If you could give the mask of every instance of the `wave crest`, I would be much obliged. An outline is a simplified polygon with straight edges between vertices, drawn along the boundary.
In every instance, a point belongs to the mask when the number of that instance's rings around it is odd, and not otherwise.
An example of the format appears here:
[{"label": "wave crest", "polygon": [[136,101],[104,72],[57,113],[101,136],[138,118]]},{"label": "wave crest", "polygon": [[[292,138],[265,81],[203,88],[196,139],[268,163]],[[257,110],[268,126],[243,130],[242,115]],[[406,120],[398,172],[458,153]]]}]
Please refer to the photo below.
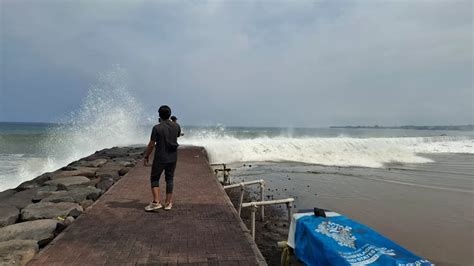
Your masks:
[{"label": "wave crest", "polygon": [[208,153],[212,163],[258,162],[267,161],[290,161],[314,164],[341,166],[381,167],[386,163],[394,162],[407,163],[420,163],[433,162],[429,159],[422,156],[423,153],[474,153],[474,139],[466,137],[416,137],[394,138],[367,138],[333,137],[324,138],[320,137],[295,138],[283,137],[261,137],[249,139],[241,139],[230,136],[213,136],[203,137],[203,135],[182,140],[184,144],[204,146]]}]

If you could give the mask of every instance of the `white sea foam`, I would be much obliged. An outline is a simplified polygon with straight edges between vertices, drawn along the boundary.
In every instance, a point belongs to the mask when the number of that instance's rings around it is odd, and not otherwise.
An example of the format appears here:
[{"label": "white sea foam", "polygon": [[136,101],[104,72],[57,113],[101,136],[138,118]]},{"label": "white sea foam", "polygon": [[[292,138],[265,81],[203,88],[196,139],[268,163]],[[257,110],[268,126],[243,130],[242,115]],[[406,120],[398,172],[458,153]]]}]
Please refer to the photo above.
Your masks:
[{"label": "white sea foam", "polygon": [[37,175],[41,174],[44,169],[47,169],[48,159],[39,157],[26,157],[22,154],[0,154],[0,191],[17,186],[21,182],[28,180]]},{"label": "white sea foam", "polygon": [[319,137],[295,138],[285,137],[241,139],[228,136],[200,136],[184,139],[180,142],[185,144],[205,146],[212,163],[254,162],[269,161],[290,161],[324,165],[345,166],[382,167],[384,163],[392,162],[409,163],[422,163],[431,162],[431,160],[422,156],[421,153],[474,153],[474,139],[465,137],[427,137],[383,138]]}]

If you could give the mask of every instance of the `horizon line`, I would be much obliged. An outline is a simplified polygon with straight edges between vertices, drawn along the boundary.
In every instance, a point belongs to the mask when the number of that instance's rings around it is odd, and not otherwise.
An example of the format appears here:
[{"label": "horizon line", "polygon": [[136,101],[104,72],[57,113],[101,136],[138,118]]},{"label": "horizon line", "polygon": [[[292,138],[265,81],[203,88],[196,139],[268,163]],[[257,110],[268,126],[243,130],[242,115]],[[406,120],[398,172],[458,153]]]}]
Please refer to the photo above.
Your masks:
[{"label": "horizon line", "polygon": [[[316,129],[325,128],[329,129],[346,128],[354,129],[361,128],[377,128],[384,129],[384,128],[391,129],[389,128],[395,129],[405,127],[474,127],[474,124],[415,124],[393,125],[382,125],[378,124],[370,125],[341,125],[319,126],[260,126],[238,125],[226,125],[219,123],[214,124],[216,125],[193,125],[181,124],[182,126],[189,127],[213,127],[220,126],[236,128],[279,128],[310,129]],[[15,124],[24,124],[63,125],[73,124],[72,123],[50,122],[36,122],[14,121],[0,121],[0,124],[4,124],[8,123]],[[140,126],[147,126],[154,125],[154,123],[150,124],[143,124]]]}]

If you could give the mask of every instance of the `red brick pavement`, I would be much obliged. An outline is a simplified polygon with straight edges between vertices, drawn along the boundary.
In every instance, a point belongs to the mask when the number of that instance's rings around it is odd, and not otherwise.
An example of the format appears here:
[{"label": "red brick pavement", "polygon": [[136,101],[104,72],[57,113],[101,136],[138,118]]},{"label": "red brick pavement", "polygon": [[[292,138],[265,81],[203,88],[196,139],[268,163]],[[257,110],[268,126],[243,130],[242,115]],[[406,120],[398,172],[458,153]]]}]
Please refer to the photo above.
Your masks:
[{"label": "red brick pavement", "polygon": [[[144,264],[167,265],[248,265],[266,264],[262,256],[236,212],[226,194],[211,172],[204,149],[200,148],[185,148],[179,150],[179,157],[174,182],[174,205],[171,211],[144,212],[144,208],[151,199],[149,181],[150,167],[145,167],[140,163],[110,189],[89,209],[55,239],[31,261],[29,265],[139,265]],[[163,192],[165,187],[163,176],[160,181]]]}]

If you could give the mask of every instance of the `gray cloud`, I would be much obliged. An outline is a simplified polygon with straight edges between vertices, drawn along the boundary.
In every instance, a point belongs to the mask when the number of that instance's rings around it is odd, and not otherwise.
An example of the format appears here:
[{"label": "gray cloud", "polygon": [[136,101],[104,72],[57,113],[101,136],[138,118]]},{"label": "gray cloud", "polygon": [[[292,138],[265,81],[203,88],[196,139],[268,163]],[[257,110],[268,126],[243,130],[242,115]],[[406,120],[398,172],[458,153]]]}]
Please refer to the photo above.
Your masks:
[{"label": "gray cloud", "polygon": [[99,72],[107,71],[116,63],[128,70],[129,83],[133,93],[150,113],[155,114],[157,105],[169,102],[185,124],[209,124],[281,126],[324,126],[336,124],[456,124],[473,123],[473,98],[472,3],[468,1],[393,1],[389,2],[363,1],[340,2],[328,1],[195,2],[115,1],[2,1],[2,94],[0,120],[51,120],[78,107],[88,88]]}]

